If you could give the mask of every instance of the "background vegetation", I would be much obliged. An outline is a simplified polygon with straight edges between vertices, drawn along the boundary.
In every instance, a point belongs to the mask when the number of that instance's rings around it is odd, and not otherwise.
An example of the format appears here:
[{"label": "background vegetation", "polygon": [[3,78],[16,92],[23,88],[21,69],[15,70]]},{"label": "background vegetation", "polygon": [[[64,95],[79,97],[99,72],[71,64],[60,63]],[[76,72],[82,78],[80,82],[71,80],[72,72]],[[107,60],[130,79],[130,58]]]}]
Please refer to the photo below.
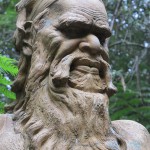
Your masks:
[{"label": "background vegetation", "polygon": [[[110,99],[110,112],[112,120],[123,119],[129,119],[134,120],[139,122],[145,126],[150,130],[150,65],[150,35],[150,23],[149,19],[150,15],[150,0],[104,0],[108,12],[110,27],[112,31],[112,37],[106,41],[106,45],[110,52],[110,61],[112,69],[113,77],[114,82],[118,89],[118,93]],[[12,42],[12,38],[14,30],[15,30],[16,14],[14,7],[18,0],[0,0],[0,65],[0,113],[4,113],[4,104],[11,102],[10,98],[15,100],[15,96],[10,90],[10,84],[17,72],[16,63],[18,59],[18,56],[14,49]],[[16,59],[14,60],[8,58],[10,58]]]}]

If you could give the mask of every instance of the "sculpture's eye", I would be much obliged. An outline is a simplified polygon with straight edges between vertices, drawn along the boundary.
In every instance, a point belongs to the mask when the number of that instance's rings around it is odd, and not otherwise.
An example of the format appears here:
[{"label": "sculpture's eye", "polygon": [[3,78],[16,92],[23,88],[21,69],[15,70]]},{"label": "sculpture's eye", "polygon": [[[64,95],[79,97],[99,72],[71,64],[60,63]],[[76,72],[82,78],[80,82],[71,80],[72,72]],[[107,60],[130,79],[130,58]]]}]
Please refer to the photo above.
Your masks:
[{"label": "sculpture's eye", "polygon": [[106,40],[102,38],[99,38],[100,43],[103,47],[104,45]]},{"label": "sculpture's eye", "polygon": [[83,29],[81,29],[77,28],[79,29],[75,28],[67,28],[62,31],[66,37],[71,38],[80,38],[86,35],[88,33]]},{"label": "sculpture's eye", "polygon": [[104,46],[105,42],[106,42],[106,38],[103,32],[97,31],[92,31],[92,35],[93,34],[98,38],[101,45]]},{"label": "sculpture's eye", "polygon": [[101,35],[96,35],[99,40],[101,45],[104,46],[104,45],[106,41],[106,39]]}]

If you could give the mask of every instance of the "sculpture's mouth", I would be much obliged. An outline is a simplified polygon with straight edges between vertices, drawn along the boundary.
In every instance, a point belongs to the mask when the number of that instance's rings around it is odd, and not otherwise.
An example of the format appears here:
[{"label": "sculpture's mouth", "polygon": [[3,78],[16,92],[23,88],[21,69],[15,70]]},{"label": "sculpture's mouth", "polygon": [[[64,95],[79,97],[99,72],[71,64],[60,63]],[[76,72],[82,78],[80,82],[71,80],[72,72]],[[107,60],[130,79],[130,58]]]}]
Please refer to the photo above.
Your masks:
[{"label": "sculpture's mouth", "polygon": [[95,75],[93,74],[98,75],[99,73],[99,71],[101,67],[101,63],[95,60],[92,60],[88,58],[83,58],[76,60],[71,66],[70,71],[77,70],[83,73],[87,73],[91,74]]},{"label": "sculpture's mouth", "polygon": [[100,61],[94,60],[87,58],[82,58],[75,60],[72,64],[70,68],[70,72],[69,81],[68,83],[70,87],[87,92],[100,92],[104,91],[105,88],[106,90],[106,85],[105,81],[103,77],[104,77],[104,66],[102,62]]},{"label": "sculpture's mouth", "polygon": [[63,87],[68,86],[72,88],[73,88],[87,92],[96,92],[94,93],[100,92],[104,92],[104,91],[106,88],[106,72],[108,68],[108,63],[100,57],[96,59],[97,58],[91,58],[87,56],[83,55],[75,55],[71,54],[66,56],[58,63],[56,63],[54,62],[51,67],[51,71],[52,81],[56,88],[57,87]]}]

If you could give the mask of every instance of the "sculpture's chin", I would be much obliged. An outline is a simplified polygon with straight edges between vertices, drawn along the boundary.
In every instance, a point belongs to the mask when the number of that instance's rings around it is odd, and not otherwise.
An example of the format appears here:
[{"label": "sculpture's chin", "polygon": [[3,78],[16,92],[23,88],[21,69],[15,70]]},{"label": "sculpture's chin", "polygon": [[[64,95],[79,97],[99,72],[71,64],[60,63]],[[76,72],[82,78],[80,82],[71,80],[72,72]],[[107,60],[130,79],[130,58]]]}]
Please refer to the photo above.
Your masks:
[{"label": "sculpture's chin", "polygon": [[76,67],[71,70],[69,79],[68,83],[69,87],[80,90],[85,92],[100,93],[104,93],[106,88],[106,84],[104,80],[100,78],[99,71],[98,69],[94,67],[84,66],[78,66]]}]

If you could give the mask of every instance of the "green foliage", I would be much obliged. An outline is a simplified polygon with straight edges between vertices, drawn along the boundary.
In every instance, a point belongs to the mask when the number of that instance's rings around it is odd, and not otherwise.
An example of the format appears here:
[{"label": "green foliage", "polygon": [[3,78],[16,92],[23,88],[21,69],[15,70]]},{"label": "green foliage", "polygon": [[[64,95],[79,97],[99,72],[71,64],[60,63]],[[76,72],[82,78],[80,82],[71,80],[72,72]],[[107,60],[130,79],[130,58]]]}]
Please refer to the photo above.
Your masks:
[{"label": "green foliage", "polygon": [[16,60],[17,56],[16,53],[14,51],[12,40],[12,39],[16,24],[16,16],[15,5],[18,0],[0,0],[0,38],[1,36],[0,41],[0,54],[9,56],[11,58],[15,58]]},{"label": "green foliage", "polygon": [[2,94],[8,98],[13,99],[15,100],[16,98],[15,94],[8,89],[7,87],[1,86],[0,89],[0,94]]},{"label": "green foliage", "polygon": [[15,14],[16,16],[16,13],[11,11],[12,10],[8,10],[6,14],[8,14],[8,17],[5,16],[7,15],[1,15],[0,13],[0,19],[1,17],[0,21],[0,25],[1,27],[6,26],[10,26],[8,27],[13,28],[14,24],[12,24],[12,19],[13,21]]},{"label": "green foliage", "polygon": [[0,94],[6,96],[8,98],[12,99],[16,99],[15,94],[13,92],[12,93],[8,87],[8,85],[11,85],[12,83],[9,78],[8,75],[8,74],[12,76],[14,76],[18,73],[18,69],[16,65],[15,66],[16,60],[9,58],[8,58],[4,56],[0,55]]},{"label": "green foliage", "polygon": [[13,47],[12,40],[13,34],[15,29],[16,19],[15,4],[19,1],[17,0],[1,0],[0,3],[0,38],[1,36],[0,41],[0,113],[4,113],[4,106],[6,103],[10,103],[12,100],[16,99],[14,93],[10,91],[10,85],[12,84],[12,80],[14,80],[14,76],[17,74],[18,70],[16,66],[16,60],[9,58],[13,58],[17,59],[17,56],[15,52]]},{"label": "green foliage", "polygon": [[4,28],[3,27],[10,29],[9,30],[14,28],[15,26],[15,19],[14,19],[16,16],[16,12],[14,11],[14,7],[16,3],[18,0],[1,0],[0,3],[0,11],[1,9],[0,15],[0,19],[1,17],[0,22],[0,28]]},{"label": "green foliage", "polygon": [[3,114],[4,112],[4,107],[5,103],[0,101],[0,114]]},{"label": "green foliage", "polygon": [[18,69],[16,65],[15,64],[17,61],[13,59],[9,58],[5,56],[2,56],[0,53],[0,73],[9,73],[13,76],[16,76],[18,72]]},{"label": "green foliage", "polygon": [[7,86],[7,85],[11,85],[13,83],[11,81],[7,79],[1,74],[0,75],[0,84]]},{"label": "green foliage", "polygon": [[[122,0],[122,4],[121,4],[117,14],[115,20],[109,45],[110,55],[110,64],[112,65],[113,75],[113,80],[115,84],[119,88],[117,94],[111,98],[110,103],[110,112],[112,120],[124,119],[128,119],[137,121],[145,126],[150,130],[150,124],[149,126],[150,118],[150,87],[149,89],[150,81],[150,60],[149,62],[150,54],[150,42],[149,36],[150,32],[149,27],[149,14],[150,2],[146,0]],[[114,15],[114,11],[117,5],[120,0],[106,0],[105,3],[107,7],[110,24]]]},{"label": "green foliage", "polygon": [[139,97],[139,93],[135,91],[127,89],[128,90],[124,92],[121,84],[118,84],[117,86],[119,91],[116,95],[111,98],[110,103],[110,111],[111,119],[114,120],[123,119],[134,120],[141,123],[142,124],[150,130],[150,125],[146,122],[150,122],[150,106],[147,104],[150,102],[150,98],[148,101],[144,101]]}]

